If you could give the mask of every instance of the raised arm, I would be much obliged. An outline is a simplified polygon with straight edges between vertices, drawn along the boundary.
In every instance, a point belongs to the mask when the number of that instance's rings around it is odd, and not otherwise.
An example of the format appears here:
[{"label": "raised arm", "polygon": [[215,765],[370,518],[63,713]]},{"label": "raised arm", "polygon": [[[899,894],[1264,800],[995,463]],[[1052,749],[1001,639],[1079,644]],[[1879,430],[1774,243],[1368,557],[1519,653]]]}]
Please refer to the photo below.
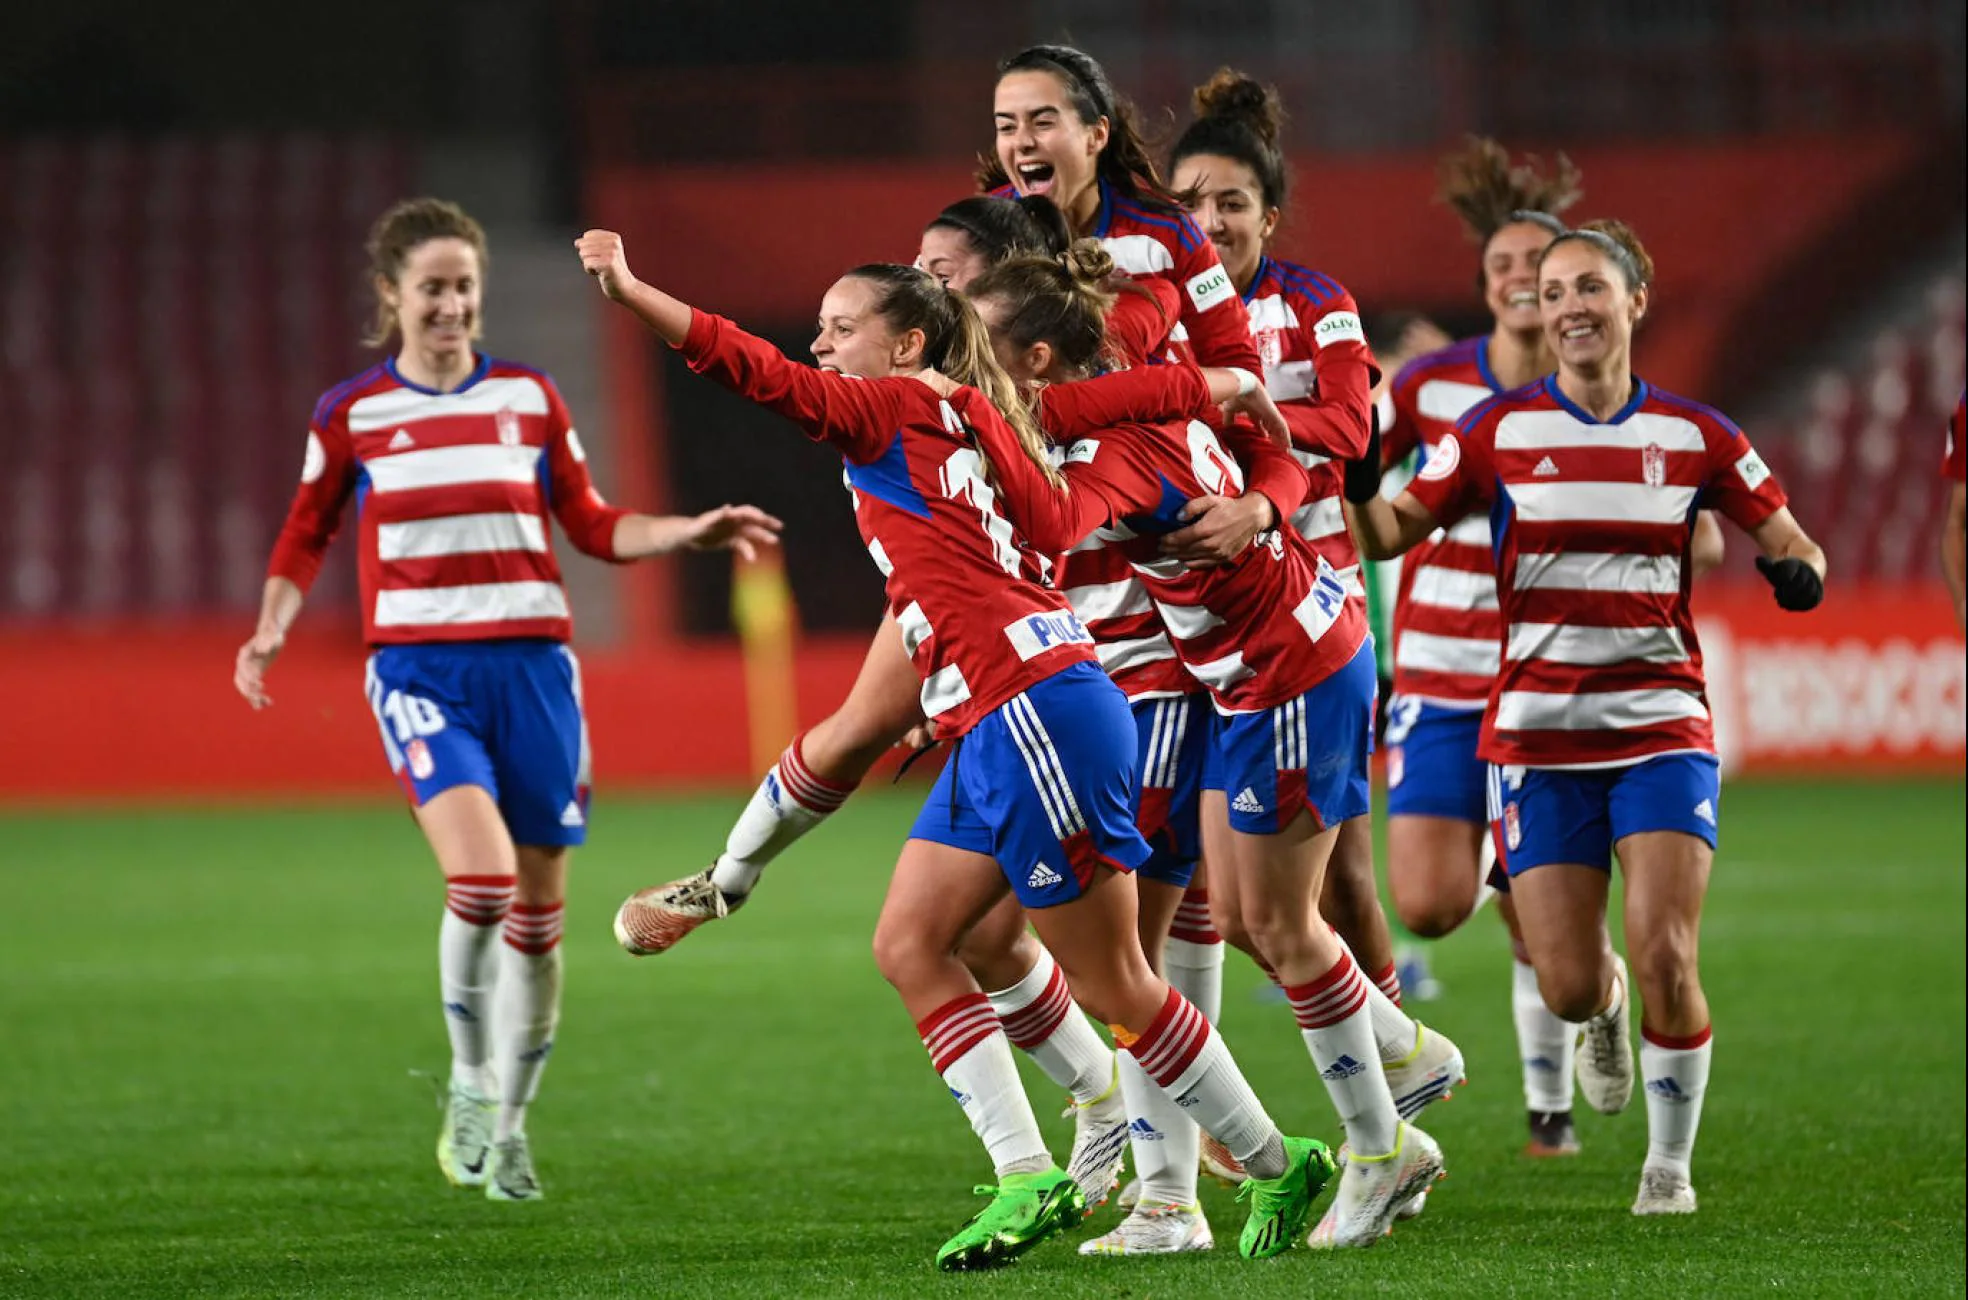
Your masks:
[{"label": "raised arm", "polygon": [[1052,385],[1038,391],[1037,414],[1042,428],[1056,441],[1071,441],[1125,423],[1158,423],[1211,415],[1211,407],[1221,405],[1226,412],[1246,414],[1282,447],[1289,446],[1290,428],[1253,371],[1234,368],[1198,368],[1185,365],[1159,365],[1138,367],[1064,385]]}]

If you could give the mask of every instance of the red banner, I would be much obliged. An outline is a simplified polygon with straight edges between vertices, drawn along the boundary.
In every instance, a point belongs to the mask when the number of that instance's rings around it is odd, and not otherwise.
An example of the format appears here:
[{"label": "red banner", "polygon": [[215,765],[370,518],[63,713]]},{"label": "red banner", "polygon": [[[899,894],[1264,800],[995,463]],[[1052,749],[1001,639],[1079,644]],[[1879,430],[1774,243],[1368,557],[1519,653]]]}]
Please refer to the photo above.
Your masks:
[{"label": "red banner", "polygon": [[1834,576],[1822,607],[1804,616],[1781,611],[1761,588],[1730,586],[1696,593],[1697,621],[1717,735],[1725,767],[1737,771],[1958,769],[1968,751],[1968,655],[1945,592],[1937,585],[1839,587]]}]

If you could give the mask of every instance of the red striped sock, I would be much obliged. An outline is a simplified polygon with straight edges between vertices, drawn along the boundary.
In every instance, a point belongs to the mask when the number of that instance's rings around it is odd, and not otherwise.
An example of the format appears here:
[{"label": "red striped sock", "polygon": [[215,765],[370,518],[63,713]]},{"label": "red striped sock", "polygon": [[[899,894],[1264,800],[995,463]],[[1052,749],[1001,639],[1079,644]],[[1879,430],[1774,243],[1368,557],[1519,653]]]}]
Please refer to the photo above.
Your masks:
[{"label": "red striped sock", "polygon": [[1643,1020],[1641,1032],[1644,1041],[1662,1049],[1673,1051],[1685,1051],[1697,1049],[1709,1043],[1712,1038],[1712,1026],[1705,1026],[1695,1034],[1677,1037],[1656,1032],[1647,1026]]},{"label": "red striped sock", "polygon": [[1307,984],[1285,986],[1285,991],[1302,1030],[1322,1029],[1343,1021],[1365,1007],[1368,999],[1368,986],[1351,955],[1342,948],[1339,960],[1328,972]]},{"label": "red striped sock", "polygon": [[1210,1036],[1211,1026],[1198,1010],[1171,987],[1162,1007],[1149,1028],[1125,1046],[1147,1075],[1163,1088],[1173,1088],[1202,1052]]},{"label": "red striped sock", "polygon": [[514,876],[475,875],[446,878],[446,908],[465,924],[482,927],[497,925],[506,916],[513,899],[516,881]]},{"label": "red striped sock", "polygon": [[1058,1029],[1074,1006],[1066,980],[1055,962],[1050,962],[1050,973],[1041,991],[1035,999],[1021,1008],[1007,1012],[1000,1011],[999,1017],[1005,1032],[1011,1043],[1022,1050],[1031,1051],[1043,1045]]},{"label": "red striped sock", "polygon": [[519,952],[537,956],[552,951],[561,941],[564,916],[564,903],[557,903],[542,905],[514,904],[507,915],[503,935],[506,944]]},{"label": "red striped sock", "polygon": [[1150,1079],[1161,1088],[1202,1130],[1219,1140],[1246,1168],[1263,1177],[1274,1177],[1284,1169],[1284,1153],[1276,1128],[1247,1083],[1221,1037],[1197,1009],[1172,987],[1161,1009],[1146,1031],[1131,1040],[1123,1030],[1116,1037]]},{"label": "red striped sock", "polygon": [[999,1023],[983,993],[969,993],[947,1002],[918,1022],[916,1028],[937,1072],[941,1074],[978,1044],[1000,1032]]},{"label": "red striped sock", "polygon": [[1391,960],[1382,970],[1372,973],[1370,977],[1374,984],[1398,1007],[1402,1005],[1402,990],[1396,966]]},{"label": "red striped sock", "polygon": [[781,787],[789,797],[812,812],[824,814],[837,810],[853,792],[854,785],[843,786],[816,776],[804,761],[802,751],[805,732],[794,739],[781,756],[777,765]]},{"label": "red striped sock", "polygon": [[1179,904],[1169,934],[1169,938],[1196,944],[1222,943],[1222,938],[1214,927],[1211,917],[1207,886],[1192,885],[1185,892]]}]

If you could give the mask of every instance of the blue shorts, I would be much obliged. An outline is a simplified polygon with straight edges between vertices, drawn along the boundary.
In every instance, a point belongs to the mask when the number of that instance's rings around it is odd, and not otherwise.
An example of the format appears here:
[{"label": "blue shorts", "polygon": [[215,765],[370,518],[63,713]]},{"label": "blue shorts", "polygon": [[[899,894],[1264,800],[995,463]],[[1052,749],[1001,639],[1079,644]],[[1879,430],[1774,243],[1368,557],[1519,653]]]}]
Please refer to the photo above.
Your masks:
[{"label": "blue shorts", "polygon": [[1390,816],[1434,816],[1485,826],[1490,819],[1487,805],[1488,765],[1476,753],[1485,709],[1451,709],[1409,696],[1395,696],[1390,705],[1386,735],[1387,811]]},{"label": "blue shorts", "polygon": [[1266,835],[1281,832],[1302,809],[1309,810],[1318,829],[1327,829],[1370,811],[1369,767],[1377,690],[1373,646],[1365,643],[1345,666],[1299,698],[1260,712],[1217,716],[1204,768],[1203,789],[1226,792],[1231,828],[1246,834]]},{"label": "blue shorts", "polygon": [[1623,767],[1585,770],[1547,769],[1492,765],[1489,796],[1498,855],[1510,877],[1546,864],[1574,864],[1610,870],[1615,845],[1626,836],[1642,832],[1673,831],[1695,836],[1717,847],[1720,798],[1718,759],[1709,753],[1682,753],[1657,756]]},{"label": "blue shorts", "polygon": [[1153,853],[1137,873],[1143,878],[1187,888],[1200,856],[1200,798],[1203,766],[1211,732],[1211,710],[1206,693],[1178,697],[1139,700],[1131,704],[1137,737],[1136,751],[1137,791],[1136,823]]},{"label": "blue shorts", "polygon": [[565,645],[545,639],[379,646],[367,660],[366,689],[392,769],[417,807],[454,785],[477,785],[491,794],[516,844],[554,847],[582,845],[586,837],[591,755],[581,706],[578,663]]}]

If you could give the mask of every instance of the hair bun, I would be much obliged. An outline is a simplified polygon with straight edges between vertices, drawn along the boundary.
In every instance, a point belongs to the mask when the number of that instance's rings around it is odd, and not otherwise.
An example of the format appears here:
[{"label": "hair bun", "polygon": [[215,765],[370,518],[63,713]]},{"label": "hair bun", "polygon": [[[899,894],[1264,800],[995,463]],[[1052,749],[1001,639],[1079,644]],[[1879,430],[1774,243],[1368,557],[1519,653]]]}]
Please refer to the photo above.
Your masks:
[{"label": "hair bun", "polygon": [[1073,241],[1061,258],[1064,267],[1077,283],[1088,285],[1102,285],[1114,271],[1116,265],[1111,255],[1099,241],[1091,238],[1084,238]]},{"label": "hair bun", "polygon": [[1248,126],[1269,146],[1277,147],[1284,114],[1281,100],[1276,90],[1225,66],[1193,92],[1194,109],[1199,118],[1222,118],[1236,120]]},{"label": "hair bun", "polygon": [[1603,218],[1583,223],[1578,229],[1594,232],[1608,238],[1625,250],[1633,262],[1633,268],[1638,277],[1638,287],[1651,286],[1655,275],[1655,264],[1632,228],[1622,221],[1610,218]]}]

